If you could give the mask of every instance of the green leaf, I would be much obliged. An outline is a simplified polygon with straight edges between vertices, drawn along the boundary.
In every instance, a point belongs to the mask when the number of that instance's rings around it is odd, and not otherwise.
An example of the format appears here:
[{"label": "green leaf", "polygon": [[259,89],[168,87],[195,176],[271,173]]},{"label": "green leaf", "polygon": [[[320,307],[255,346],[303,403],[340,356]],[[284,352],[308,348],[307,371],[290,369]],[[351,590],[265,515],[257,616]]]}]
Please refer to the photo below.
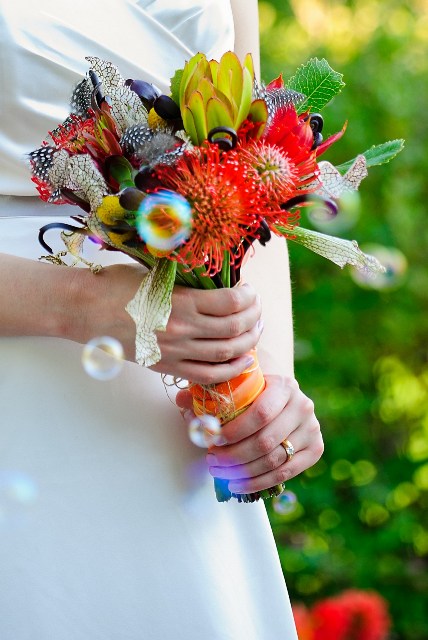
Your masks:
[{"label": "green leaf", "polygon": [[171,311],[171,300],[176,274],[177,263],[165,258],[157,260],[155,265],[144,278],[134,298],[127,304],[126,309],[136,324],[136,361],[140,364],[148,367],[157,363],[162,356],[157,342],[156,331],[165,331]]},{"label": "green leaf", "polygon": [[[369,149],[360,155],[364,155],[366,159],[366,163],[367,167],[379,165],[387,163],[397,155],[404,147],[404,139],[398,139],[390,141],[378,145],[374,145]],[[355,160],[354,159],[337,166],[335,168],[344,174],[352,165]]]},{"label": "green leaf", "polygon": [[243,74],[241,64],[237,55],[229,51],[222,56],[221,58],[217,76],[217,86],[234,104],[239,106],[242,94]]},{"label": "green leaf", "polygon": [[224,286],[228,288],[230,288],[230,255],[229,251],[225,251],[224,250],[222,267],[220,276]]},{"label": "green leaf", "polygon": [[197,140],[196,144],[200,144],[207,139],[208,132],[206,111],[202,94],[198,91],[194,91],[190,96],[188,103],[188,107],[192,113],[197,136]]},{"label": "green leaf", "polygon": [[251,105],[252,100],[253,82],[253,78],[249,70],[245,67],[243,70],[243,75],[242,94],[240,104],[238,105],[239,109],[235,121],[235,127],[237,130],[248,115]]},{"label": "green leaf", "polygon": [[206,108],[207,128],[208,132],[215,127],[225,127],[234,128],[234,122],[229,112],[223,103],[219,99],[215,98],[211,98],[207,103]]},{"label": "green leaf", "polygon": [[287,88],[303,94],[306,99],[298,107],[299,114],[309,109],[313,111],[320,111],[336,95],[341,91],[345,84],[342,80],[343,75],[333,70],[325,59],[313,58],[298,68],[295,74],[287,83]]},{"label": "green leaf", "polygon": [[178,105],[180,102],[180,86],[184,71],[184,69],[176,70],[174,75],[171,79],[170,84],[171,93],[171,97]]},{"label": "green leaf", "polygon": [[198,145],[198,137],[193,115],[190,109],[187,106],[182,109],[181,114],[182,116],[184,129],[190,138],[193,144]]},{"label": "green leaf", "polygon": [[105,169],[109,177],[111,177],[120,184],[120,189],[123,189],[129,186],[135,187],[133,180],[133,168],[129,161],[124,156],[120,156],[108,156],[105,165]]}]

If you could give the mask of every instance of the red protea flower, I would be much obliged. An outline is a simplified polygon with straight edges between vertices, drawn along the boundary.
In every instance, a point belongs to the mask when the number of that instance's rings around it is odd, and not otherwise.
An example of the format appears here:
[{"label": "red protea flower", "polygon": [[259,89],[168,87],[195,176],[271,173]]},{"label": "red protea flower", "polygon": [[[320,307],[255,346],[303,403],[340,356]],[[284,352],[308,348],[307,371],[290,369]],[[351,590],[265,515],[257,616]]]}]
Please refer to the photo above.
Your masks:
[{"label": "red protea flower", "polygon": [[260,141],[255,141],[240,149],[238,153],[240,160],[250,165],[254,170],[254,178],[258,181],[264,197],[266,199],[265,206],[277,210],[281,204],[287,201],[296,194],[296,190],[299,186],[300,173],[298,167],[287,152],[286,153],[277,146],[262,140]]},{"label": "red protea flower", "polygon": [[315,170],[316,166],[316,153],[312,148],[314,141],[313,131],[311,127],[308,113],[298,115],[293,105],[288,105],[278,109],[272,119],[268,127],[265,131],[262,137],[265,142],[275,145],[290,156],[296,164],[306,163],[307,175]]},{"label": "red protea flower", "polygon": [[186,198],[192,207],[192,230],[189,240],[178,250],[178,258],[191,269],[204,266],[209,274],[213,275],[221,270],[225,251],[229,253],[232,265],[239,266],[245,252],[244,239],[251,240],[258,237],[257,233],[261,220],[260,190],[252,169],[243,162],[239,161],[234,153],[221,153],[216,143],[184,153],[173,167],[163,166],[156,173],[166,188],[174,190]]}]

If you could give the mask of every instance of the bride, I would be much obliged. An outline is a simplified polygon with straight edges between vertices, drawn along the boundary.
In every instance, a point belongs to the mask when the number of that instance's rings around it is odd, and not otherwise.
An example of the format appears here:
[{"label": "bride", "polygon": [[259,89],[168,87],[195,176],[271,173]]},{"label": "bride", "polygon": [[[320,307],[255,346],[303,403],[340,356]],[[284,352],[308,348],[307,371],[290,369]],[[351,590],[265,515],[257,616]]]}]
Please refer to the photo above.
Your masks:
[{"label": "bride", "polygon": [[[293,375],[290,285],[285,244],[277,239],[248,262],[243,275],[250,285],[232,290],[198,291],[176,287],[167,332],[158,335],[162,358],[152,371],[134,364],[135,327],[124,308],[140,284],[142,268],[115,254],[103,258],[106,266],[97,276],[86,269],[71,269],[38,261],[41,251],[37,241],[38,229],[54,217],[74,215],[75,208],[47,206],[35,197],[25,157],[66,116],[70,90],[86,72],[85,56],[94,55],[114,62],[125,76],[149,80],[166,92],[172,72],[199,50],[216,59],[233,46],[240,56],[251,50],[257,62],[257,0],[106,0],[37,0],[0,0],[1,68],[3,87],[0,96],[0,569],[0,637],[4,640],[178,640],[295,640],[297,636],[278,557],[263,504],[216,503],[210,474],[229,479],[229,488],[236,493],[254,492],[283,482],[314,464],[322,453],[322,439],[311,401],[300,391]],[[223,428],[224,445],[212,448],[205,459],[188,438],[186,424],[192,417],[188,392],[179,392],[177,399],[185,421],[164,391],[160,372],[199,381],[219,382],[236,376],[247,367],[246,353],[259,342],[262,332],[261,307],[266,328],[258,346],[268,386],[251,408]],[[87,376],[81,366],[82,344],[100,334],[115,337],[123,344],[127,360],[119,377],[103,382]],[[296,453],[290,460],[282,443],[290,438]],[[231,354],[227,362],[218,354]],[[269,285],[264,281],[270,268]]]}]

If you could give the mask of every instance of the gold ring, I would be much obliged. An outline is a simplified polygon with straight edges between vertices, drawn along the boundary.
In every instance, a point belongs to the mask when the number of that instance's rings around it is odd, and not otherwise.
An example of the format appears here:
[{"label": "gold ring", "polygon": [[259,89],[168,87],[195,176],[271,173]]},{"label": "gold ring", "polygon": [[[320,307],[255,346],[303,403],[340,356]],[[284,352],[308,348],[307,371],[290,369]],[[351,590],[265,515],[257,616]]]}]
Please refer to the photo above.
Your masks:
[{"label": "gold ring", "polygon": [[285,440],[281,442],[281,445],[284,449],[287,455],[286,462],[288,462],[294,455],[295,454],[295,450],[291,442],[287,439],[285,439]]}]

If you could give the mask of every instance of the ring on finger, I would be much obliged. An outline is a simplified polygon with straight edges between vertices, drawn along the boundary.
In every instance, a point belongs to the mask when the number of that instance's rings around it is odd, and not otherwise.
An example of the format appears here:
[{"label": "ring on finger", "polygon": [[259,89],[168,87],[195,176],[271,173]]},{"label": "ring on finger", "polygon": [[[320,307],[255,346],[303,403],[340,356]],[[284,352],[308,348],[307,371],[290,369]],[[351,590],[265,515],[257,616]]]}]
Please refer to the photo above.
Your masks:
[{"label": "ring on finger", "polygon": [[281,445],[284,449],[286,453],[287,457],[285,462],[287,462],[291,460],[295,453],[295,451],[294,447],[291,442],[287,439],[286,439],[281,442]]}]

